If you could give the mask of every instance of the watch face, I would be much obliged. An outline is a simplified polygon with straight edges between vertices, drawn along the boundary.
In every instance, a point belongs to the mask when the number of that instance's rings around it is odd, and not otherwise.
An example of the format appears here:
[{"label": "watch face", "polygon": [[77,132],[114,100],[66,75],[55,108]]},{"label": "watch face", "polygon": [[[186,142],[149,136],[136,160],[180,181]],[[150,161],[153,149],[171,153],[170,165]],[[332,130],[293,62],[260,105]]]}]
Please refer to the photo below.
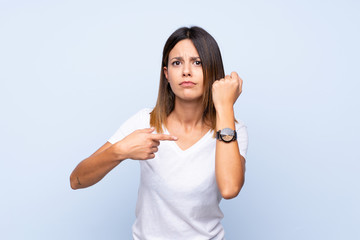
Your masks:
[{"label": "watch face", "polygon": [[220,133],[222,140],[226,142],[230,142],[233,139],[234,135],[234,130],[233,130],[229,128],[224,128],[226,129],[222,129]]},{"label": "watch face", "polygon": [[228,142],[232,140],[233,138],[233,136],[231,135],[221,135],[221,136],[223,140],[224,141]]}]

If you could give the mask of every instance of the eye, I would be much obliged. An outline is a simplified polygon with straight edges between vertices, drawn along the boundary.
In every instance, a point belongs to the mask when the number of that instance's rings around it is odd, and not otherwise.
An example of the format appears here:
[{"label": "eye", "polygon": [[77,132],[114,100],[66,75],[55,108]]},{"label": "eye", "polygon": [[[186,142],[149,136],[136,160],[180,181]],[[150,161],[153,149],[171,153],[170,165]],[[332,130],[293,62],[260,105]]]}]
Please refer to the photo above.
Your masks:
[{"label": "eye", "polygon": [[180,61],[176,61],[172,62],[172,65],[176,66],[180,65]]},{"label": "eye", "polygon": [[201,65],[201,61],[195,61],[194,64],[200,66]]}]

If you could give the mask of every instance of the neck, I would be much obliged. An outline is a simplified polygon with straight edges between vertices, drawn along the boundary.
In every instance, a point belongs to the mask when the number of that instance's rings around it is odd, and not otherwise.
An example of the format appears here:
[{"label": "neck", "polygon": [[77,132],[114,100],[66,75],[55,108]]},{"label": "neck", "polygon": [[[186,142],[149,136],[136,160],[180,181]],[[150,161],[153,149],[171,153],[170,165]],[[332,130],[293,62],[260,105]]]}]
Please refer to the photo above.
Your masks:
[{"label": "neck", "polygon": [[199,127],[203,128],[204,127],[203,116],[203,109],[201,101],[201,99],[198,100],[200,101],[185,101],[177,99],[175,99],[175,105],[174,109],[170,114],[168,118],[172,121],[176,122],[185,128],[195,128]]}]

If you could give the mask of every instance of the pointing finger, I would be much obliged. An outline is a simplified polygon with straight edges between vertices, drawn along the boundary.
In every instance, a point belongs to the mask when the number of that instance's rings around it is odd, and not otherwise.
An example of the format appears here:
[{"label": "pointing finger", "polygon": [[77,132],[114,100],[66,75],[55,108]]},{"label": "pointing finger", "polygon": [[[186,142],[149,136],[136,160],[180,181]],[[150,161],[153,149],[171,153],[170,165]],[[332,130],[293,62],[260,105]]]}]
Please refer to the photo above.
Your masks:
[{"label": "pointing finger", "polygon": [[179,139],[175,136],[174,136],[166,134],[151,134],[151,138],[154,140],[166,140],[173,141]]}]

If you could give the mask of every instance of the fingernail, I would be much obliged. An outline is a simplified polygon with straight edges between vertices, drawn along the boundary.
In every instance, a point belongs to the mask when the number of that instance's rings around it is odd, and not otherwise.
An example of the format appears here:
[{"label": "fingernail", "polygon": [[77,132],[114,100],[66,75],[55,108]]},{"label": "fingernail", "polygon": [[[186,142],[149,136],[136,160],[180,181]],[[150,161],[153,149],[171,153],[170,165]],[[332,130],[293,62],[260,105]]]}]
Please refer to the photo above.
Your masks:
[{"label": "fingernail", "polygon": [[177,140],[179,139],[175,136],[171,137],[175,140]]}]

